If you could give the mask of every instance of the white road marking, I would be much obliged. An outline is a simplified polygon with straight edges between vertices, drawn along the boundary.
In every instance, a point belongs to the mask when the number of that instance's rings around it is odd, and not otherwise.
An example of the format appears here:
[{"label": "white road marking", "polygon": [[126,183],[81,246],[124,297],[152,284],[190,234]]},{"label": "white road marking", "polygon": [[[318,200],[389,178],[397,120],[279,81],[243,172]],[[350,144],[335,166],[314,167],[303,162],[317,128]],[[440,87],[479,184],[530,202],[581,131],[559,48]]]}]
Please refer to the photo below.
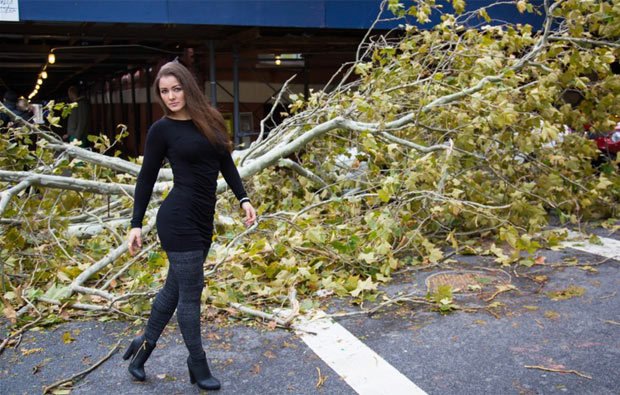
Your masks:
[{"label": "white road marking", "polygon": [[605,257],[607,258],[620,260],[620,241],[613,239],[598,236],[601,243],[600,245],[590,243],[586,235],[573,231],[569,231],[568,234],[569,239],[578,239],[564,242],[564,245],[573,249],[590,253]]},{"label": "white road marking", "polygon": [[302,319],[295,326],[301,339],[360,395],[377,395],[381,394],[400,395],[426,395],[426,393],[391,365],[342,326],[329,318],[320,318],[312,320]]}]

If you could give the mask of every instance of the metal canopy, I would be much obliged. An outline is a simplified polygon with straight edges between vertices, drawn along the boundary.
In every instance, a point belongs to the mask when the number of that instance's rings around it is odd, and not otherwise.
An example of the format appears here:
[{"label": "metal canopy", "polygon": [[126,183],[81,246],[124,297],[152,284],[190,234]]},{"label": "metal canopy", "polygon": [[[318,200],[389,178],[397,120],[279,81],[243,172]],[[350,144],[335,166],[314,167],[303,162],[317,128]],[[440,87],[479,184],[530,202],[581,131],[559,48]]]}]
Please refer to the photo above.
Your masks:
[{"label": "metal canopy", "polygon": [[[0,23],[0,90],[11,89],[22,95],[27,95],[33,90],[40,73],[45,66],[48,75],[36,98],[63,96],[68,85],[80,81],[88,82],[106,80],[137,67],[146,67],[182,55],[184,48],[192,48],[196,57],[208,57],[208,40],[213,40],[216,52],[230,55],[234,46],[238,50],[241,70],[251,66],[252,62],[244,63],[244,59],[256,58],[257,52],[318,54],[328,59],[329,67],[337,67],[339,62],[349,60],[366,29],[376,18],[381,0],[137,0],[128,1],[107,0],[19,0],[19,22]],[[47,56],[52,51],[56,56],[56,63],[47,65]],[[314,62],[319,66],[324,61]],[[231,64],[220,66],[231,68]]]},{"label": "metal canopy", "polygon": [[[196,57],[208,58],[208,42],[213,39],[218,53],[230,55],[234,46],[238,47],[242,62],[241,68],[254,68],[258,53],[301,53],[307,56],[317,55],[316,67],[335,68],[342,62],[350,59],[365,31],[358,30],[306,29],[188,25],[105,23],[80,23],[18,22],[14,23],[0,23],[0,90],[9,88],[21,95],[28,95],[35,86],[39,74],[45,66],[48,75],[37,97],[63,96],[67,86],[80,80],[87,82],[110,78],[138,67],[144,67],[182,55],[184,48],[192,48]],[[226,58],[218,55],[219,69],[231,70]],[[55,64],[47,64],[50,51],[56,55]]]},{"label": "metal canopy", "polygon": [[[129,1],[107,0],[19,0],[19,22],[0,22],[0,92],[9,88],[26,97],[32,91],[51,51],[57,55],[56,63],[47,65],[48,78],[41,87],[37,98],[63,97],[68,85],[81,81],[86,83],[107,80],[136,68],[148,67],[182,54],[185,48],[192,48],[194,56],[201,59],[202,64],[208,64],[209,42],[214,42],[217,53],[217,75],[226,75],[233,68],[232,50],[237,47],[241,79],[246,71],[256,71],[255,60],[260,53],[295,53],[311,59],[311,75],[320,75],[320,68],[333,71],[342,63],[353,59],[358,44],[377,16],[381,0],[137,0]],[[489,11],[492,17],[507,21],[540,25],[541,16],[519,14],[513,4],[504,4]],[[491,2],[486,0],[473,0],[468,3],[468,10]],[[393,28],[397,22],[392,21],[378,24],[375,29]],[[431,27],[436,20],[422,27]],[[208,74],[206,69],[201,71],[204,76]],[[449,2],[445,9],[450,12]]]}]

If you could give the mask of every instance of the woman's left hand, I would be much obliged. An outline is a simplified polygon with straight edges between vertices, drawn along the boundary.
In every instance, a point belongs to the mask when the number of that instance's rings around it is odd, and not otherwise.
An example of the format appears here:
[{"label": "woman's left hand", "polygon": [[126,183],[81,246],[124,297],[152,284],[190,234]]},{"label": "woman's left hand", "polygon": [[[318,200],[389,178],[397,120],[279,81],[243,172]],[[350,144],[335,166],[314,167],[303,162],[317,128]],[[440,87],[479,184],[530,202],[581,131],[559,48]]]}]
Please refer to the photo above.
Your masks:
[{"label": "woman's left hand", "polygon": [[248,227],[255,223],[256,221],[256,212],[254,208],[250,202],[247,201],[242,203],[242,208],[245,212],[246,215],[244,221],[245,225]]}]

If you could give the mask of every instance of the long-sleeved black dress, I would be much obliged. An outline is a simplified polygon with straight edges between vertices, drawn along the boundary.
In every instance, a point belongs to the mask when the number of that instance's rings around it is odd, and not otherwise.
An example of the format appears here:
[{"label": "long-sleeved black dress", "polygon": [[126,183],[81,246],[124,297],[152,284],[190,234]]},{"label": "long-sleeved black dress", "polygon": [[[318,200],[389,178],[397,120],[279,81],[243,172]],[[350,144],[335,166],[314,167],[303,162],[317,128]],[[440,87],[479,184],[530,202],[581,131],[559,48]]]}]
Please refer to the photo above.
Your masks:
[{"label": "long-sleeved black dress", "polygon": [[247,196],[238,172],[229,152],[223,149],[216,149],[194,124],[192,120],[175,120],[165,117],[154,123],[148,131],[143,163],[135,189],[133,217],[131,223],[131,227],[141,227],[143,219],[156,179],[164,158],[168,159],[171,165],[174,179],[174,186],[160,207],[156,220],[158,233],[163,249],[167,251],[182,251],[203,250],[209,247],[212,235],[218,173],[221,171],[227,183],[240,201]]}]

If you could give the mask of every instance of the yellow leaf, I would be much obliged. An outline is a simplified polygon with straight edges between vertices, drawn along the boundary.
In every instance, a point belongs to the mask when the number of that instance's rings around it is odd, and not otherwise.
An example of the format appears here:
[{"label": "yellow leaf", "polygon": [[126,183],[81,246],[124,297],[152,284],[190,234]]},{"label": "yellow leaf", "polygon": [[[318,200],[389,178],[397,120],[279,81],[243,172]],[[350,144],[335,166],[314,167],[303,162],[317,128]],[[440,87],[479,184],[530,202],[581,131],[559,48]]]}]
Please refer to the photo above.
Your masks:
[{"label": "yellow leaf", "polygon": [[599,182],[596,187],[596,189],[603,190],[607,189],[607,187],[613,184],[613,183],[608,180],[605,176],[601,175]]},{"label": "yellow leaf", "polygon": [[372,282],[372,280],[370,276],[366,279],[366,280],[358,282],[357,288],[350,292],[351,295],[355,297],[359,296],[360,293],[364,291],[369,291],[378,289],[377,288],[377,284]]},{"label": "yellow leaf", "polygon": [[17,317],[16,312],[10,305],[6,304],[3,310],[3,313],[6,318],[12,323],[10,324],[15,324],[17,321]]},{"label": "yellow leaf", "polygon": [[390,192],[382,188],[382,189],[378,191],[378,196],[383,202],[387,202],[390,200],[391,196]]},{"label": "yellow leaf", "polygon": [[479,14],[487,23],[492,21],[490,17],[485,9],[482,9],[478,11]]},{"label": "yellow leaf", "polygon": [[62,336],[63,342],[66,344],[68,344],[74,341],[75,340],[71,335],[71,333],[67,331],[68,332],[64,332]]},{"label": "yellow leaf", "polygon": [[465,1],[463,0],[453,0],[453,7],[456,14],[459,14],[463,12],[465,8]]},{"label": "yellow leaf", "polygon": [[323,234],[319,228],[315,228],[308,230],[306,233],[307,238],[312,242],[318,244],[320,244],[324,243],[325,239],[325,235]]},{"label": "yellow leaf", "polygon": [[517,3],[517,8],[520,13],[524,13],[526,9],[526,1],[522,0],[519,0]]},{"label": "yellow leaf", "polygon": [[534,281],[539,282],[537,283],[542,283],[547,281],[548,280],[548,276],[544,275],[538,275],[534,276]]},{"label": "yellow leaf", "polygon": [[55,117],[48,115],[47,120],[50,125],[58,127],[59,126],[60,118],[61,117]]},{"label": "yellow leaf", "polygon": [[376,262],[376,258],[373,252],[369,252],[371,253],[360,253],[358,257],[358,259],[364,261],[369,264]]},{"label": "yellow leaf", "polygon": [[34,348],[32,349],[21,349],[21,352],[23,356],[26,356],[35,353],[44,351],[43,350],[43,348]]}]

